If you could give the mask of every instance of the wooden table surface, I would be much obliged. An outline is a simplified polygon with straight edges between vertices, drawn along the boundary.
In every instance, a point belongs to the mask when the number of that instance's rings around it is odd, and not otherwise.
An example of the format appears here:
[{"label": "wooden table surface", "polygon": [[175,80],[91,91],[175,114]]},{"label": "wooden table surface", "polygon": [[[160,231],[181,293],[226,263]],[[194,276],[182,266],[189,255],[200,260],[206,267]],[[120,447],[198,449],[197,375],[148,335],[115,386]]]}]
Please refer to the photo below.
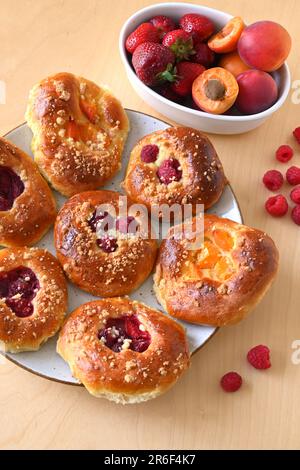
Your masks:
[{"label": "wooden table surface", "polygon": [[[8,362],[0,365],[0,449],[53,449],[57,448],[108,449],[163,449],[300,448],[300,409],[299,405],[300,367],[292,363],[292,343],[300,338],[300,228],[293,224],[289,216],[279,221],[266,215],[263,206],[268,193],[261,183],[263,172],[271,167],[286,168],[275,163],[274,153],[278,146],[285,143],[292,143],[297,151],[293,163],[300,165],[300,149],[291,136],[291,131],[300,124],[300,106],[292,103],[291,95],[283,108],[259,129],[245,135],[235,136],[211,136],[242,208],[246,223],[267,231],[277,243],[281,256],[280,272],[274,286],[250,317],[238,325],[220,330],[193,359],[191,369],[179,383],[166,395],[142,405],[124,407],[92,397],[82,388],[63,385],[37,377]],[[0,130],[2,134],[23,122],[28,92],[32,85],[42,78],[59,71],[70,71],[101,83],[108,84],[126,107],[158,115],[135,94],[126,78],[118,51],[118,35],[122,24],[135,10],[155,2],[148,0],[0,0],[1,27],[0,32],[0,80],[6,81],[7,91],[6,105],[0,105]],[[250,23],[260,19],[280,21],[292,35],[294,47],[289,59],[293,80],[300,79],[299,28],[300,2],[296,0],[206,0],[204,4],[241,16]],[[247,364],[245,356],[249,348],[259,343],[268,344],[272,351],[272,368],[266,372],[256,371]],[[229,370],[238,370],[246,380],[243,388],[237,394],[224,394],[218,386],[219,378]]]}]

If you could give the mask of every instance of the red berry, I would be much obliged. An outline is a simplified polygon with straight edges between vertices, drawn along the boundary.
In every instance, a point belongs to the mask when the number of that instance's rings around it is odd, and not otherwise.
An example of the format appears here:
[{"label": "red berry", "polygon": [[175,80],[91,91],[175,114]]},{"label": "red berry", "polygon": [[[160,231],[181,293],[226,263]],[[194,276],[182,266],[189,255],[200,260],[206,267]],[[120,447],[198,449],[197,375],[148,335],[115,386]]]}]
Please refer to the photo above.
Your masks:
[{"label": "red berry", "polygon": [[171,18],[162,15],[158,15],[149,20],[150,23],[157,29],[159,33],[161,38],[168,32],[176,29],[176,26],[174,22]]},{"label": "red berry", "polygon": [[262,345],[258,345],[250,350],[247,355],[247,359],[250,364],[257,369],[263,370],[271,367],[270,356],[270,349],[266,346]]},{"label": "red berry", "polygon": [[105,236],[100,239],[97,239],[97,245],[106,253],[111,253],[116,251],[118,247],[117,240],[117,239],[107,236]]},{"label": "red berry", "polygon": [[156,90],[160,95],[169,100],[174,102],[179,103],[182,101],[182,97],[181,97],[177,94],[171,89],[170,83],[165,83],[157,88]]},{"label": "red berry", "polygon": [[276,152],[276,156],[277,160],[283,163],[285,163],[289,161],[293,157],[294,153],[293,149],[288,145],[281,145]]},{"label": "red berry", "polygon": [[173,76],[171,73],[175,59],[174,53],[168,48],[163,45],[150,42],[145,42],[137,47],[132,56],[132,63],[137,75],[142,82],[149,86],[155,86],[165,80],[173,80]]},{"label": "red berry", "polygon": [[300,204],[300,186],[296,188],[291,191],[290,196],[291,200],[296,204]]},{"label": "red berry", "polygon": [[168,159],[164,160],[160,166],[157,171],[157,175],[161,183],[168,185],[174,181],[178,181],[180,180],[182,176],[182,172],[179,161],[174,158],[170,158],[172,159]]},{"label": "red berry", "polygon": [[266,187],[270,190],[272,191],[276,191],[280,189],[282,187],[284,180],[283,176],[279,171],[275,170],[270,170],[265,173],[265,174],[263,178],[263,182]]},{"label": "red berry", "polygon": [[298,143],[300,144],[300,127],[296,128],[293,132],[293,134]]},{"label": "red berry", "polygon": [[221,387],[222,387],[225,392],[235,392],[241,388],[242,384],[242,378],[238,373],[234,372],[229,372],[223,376],[220,382]]},{"label": "red berry", "polygon": [[117,219],[116,224],[116,230],[123,234],[136,234],[138,229],[139,225],[135,218],[133,216],[130,216],[126,217]]},{"label": "red berry", "polygon": [[286,198],[282,195],[276,195],[278,196],[270,197],[267,201],[266,200],[265,207],[268,213],[274,217],[283,217],[288,211],[288,204]]},{"label": "red berry", "polygon": [[286,178],[289,184],[294,186],[300,184],[300,168],[295,166],[293,166],[288,169],[286,174]]},{"label": "red berry", "polygon": [[296,224],[300,226],[300,205],[296,205],[292,211],[291,215],[293,220],[295,223]]},{"label": "red berry", "polygon": [[139,27],[128,36],[125,45],[128,52],[132,54],[139,45],[145,42],[159,43],[160,39],[159,33],[155,27],[150,23],[142,23]]},{"label": "red berry", "polygon": [[185,97],[192,94],[192,86],[195,79],[205,71],[205,67],[201,65],[190,62],[180,62],[176,67],[176,81],[171,85],[171,89],[180,96]]},{"label": "red berry", "polygon": [[214,33],[215,29],[214,25],[210,19],[203,15],[195,14],[185,14],[180,20],[180,27],[185,31],[192,34],[195,44],[204,41],[210,37]]},{"label": "red berry", "polygon": [[178,61],[183,60],[189,60],[190,55],[194,53],[193,46],[193,40],[191,34],[186,32],[181,29],[177,29],[169,32],[165,35],[163,41],[163,45],[170,48],[174,53]]},{"label": "red berry", "polygon": [[153,145],[149,144],[149,145],[144,146],[141,151],[141,160],[145,163],[151,163],[155,162],[159,153],[159,148],[157,145]]},{"label": "red berry", "polygon": [[215,53],[209,48],[207,44],[203,43],[199,43],[194,46],[195,53],[192,57],[193,62],[198,63],[202,65],[207,68],[213,67],[212,66],[215,60]]}]

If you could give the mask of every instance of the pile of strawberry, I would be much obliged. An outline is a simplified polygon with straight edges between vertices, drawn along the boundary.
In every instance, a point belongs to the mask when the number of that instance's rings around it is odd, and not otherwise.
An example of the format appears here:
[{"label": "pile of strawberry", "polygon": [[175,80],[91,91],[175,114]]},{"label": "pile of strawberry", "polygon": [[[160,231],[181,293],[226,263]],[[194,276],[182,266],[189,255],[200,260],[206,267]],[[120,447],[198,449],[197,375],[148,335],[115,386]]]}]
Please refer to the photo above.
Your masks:
[{"label": "pile of strawberry", "polygon": [[215,61],[215,54],[208,46],[205,41],[214,33],[215,27],[211,20],[203,15],[191,14],[186,14],[180,20],[177,26],[171,18],[164,16],[157,16],[142,24],[127,37],[126,44],[126,49],[132,56],[132,64],[139,79],[148,86],[155,88],[157,92],[168,99],[177,102],[191,96],[193,81],[207,68],[212,67]]}]

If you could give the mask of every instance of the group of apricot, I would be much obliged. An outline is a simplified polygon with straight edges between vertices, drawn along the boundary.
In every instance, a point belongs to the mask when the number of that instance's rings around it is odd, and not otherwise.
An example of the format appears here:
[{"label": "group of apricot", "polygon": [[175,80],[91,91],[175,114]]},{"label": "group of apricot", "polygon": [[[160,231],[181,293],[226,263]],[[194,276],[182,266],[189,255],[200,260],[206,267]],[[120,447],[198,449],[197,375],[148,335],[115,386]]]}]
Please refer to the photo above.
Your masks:
[{"label": "group of apricot", "polygon": [[[210,37],[207,42],[209,49],[215,53],[217,67],[208,68],[195,79],[192,86],[193,107],[195,105],[203,111],[214,114],[223,114],[235,108],[241,114],[250,115],[262,112],[274,105],[278,98],[278,86],[273,73],[283,65],[291,50],[291,37],[284,27],[272,21],[260,21],[246,27],[241,17],[234,17],[227,23],[223,29]],[[190,60],[194,61],[191,55]]]}]

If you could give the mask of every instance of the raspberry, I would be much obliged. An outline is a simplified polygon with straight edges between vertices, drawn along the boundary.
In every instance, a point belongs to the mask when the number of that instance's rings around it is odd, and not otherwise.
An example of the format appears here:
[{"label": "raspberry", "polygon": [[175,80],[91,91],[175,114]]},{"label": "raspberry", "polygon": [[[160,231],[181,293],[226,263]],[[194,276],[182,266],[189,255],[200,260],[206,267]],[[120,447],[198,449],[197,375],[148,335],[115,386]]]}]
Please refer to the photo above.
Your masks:
[{"label": "raspberry", "polygon": [[284,180],[283,176],[279,171],[275,170],[270,170],[265,173],[265,174],[263,178],[263,182],[268,189],[272,191],[276,191],[280,189],[283,184]]},{"label": "raspberry", "polygon": [[300,226],[300,205],[296,205],[292,211],[292,215],[291,213],[292,218],[295,223],[296,224]]},{"label": "raspberry", "polygon": [[265,208],[269,214],[273,216],[274,217],[283,217],[288,211],[288,204],[286,198],[282,195],[276,195],[278,196],[271,197],[267,200],[265,204]]},{"label": "raspberry", "polygon": [[293,166],[288,169],[286,174],[286,178],[289,184],[294,186],[298,184],[300,184],[300,168],[295,166]]},{"label": "raspberry", "polygon": [[291,191],[290,196],[291,200],[296,204],[300,204],[300,186],[296,188]]},{"label": "raspberry", "polygon": [[129,349],[140,353],[144,352],[149,346],[151,342],[151,337],[149,331],[142,331],[140,328],[141,324],[136,315],[126,315],[116,318],[108,318],[104,328],[98,332],[98,337],[108,348],[117,353],[122,351],[125,339],[130,339]]},{"label": "raspberry", "polygon": [[288,145],[281,145],[276,152],[276,156],[277,160],[283,163],[285,163],[289,161],[293,157],[294,153],[293,149]]},{"label": "raspberry", "polygon": [[266,346],[262,345],[258,345],[250,350],[247,355],[247,359],[250,364],[257,369],[263,370],[271,367],[270,356],[270,349]]},{"label": "raspberry", "polygon": [[157,173],[158,179],[159,177],[160,182],[167,185],[174,181],[179,181],[182,177],[182,172],[179,161],[175,158],[171,158],[171,159],[164,160],[158,169]]},{"label": "raspberry", "polygon": [[118,219],[116,223],[116,229],[123,234],[134,234],[136,233],[138,228],[138,224],[136,220],[133,216],[129,216],[127,217]]},{"label": "raspberry", "polygon": [[106,253],[111,253],[116,251],[118,247],[117,240],[117,239],[107,236],[105,236],[100,239],[97,239],[97,245]]},{"label": "raspberry", "polygon": [[300,127],[296,128],[293,132],[293,134],[298,143],[300,144]]},{"label": "raspberry", "polygon": [[147,145],[143,147],[141,153],[141,160],[145,163],[152,163],[156,161],[159,151],[159,147],[156,145]]},{"label": "raspberry", "polygon": [[220,382],[221,387],[222,387],[225,392],[235,392],[241,388],[242,384],[242,378],[238,373],[234,372],[229,372],[223,376]]}]

